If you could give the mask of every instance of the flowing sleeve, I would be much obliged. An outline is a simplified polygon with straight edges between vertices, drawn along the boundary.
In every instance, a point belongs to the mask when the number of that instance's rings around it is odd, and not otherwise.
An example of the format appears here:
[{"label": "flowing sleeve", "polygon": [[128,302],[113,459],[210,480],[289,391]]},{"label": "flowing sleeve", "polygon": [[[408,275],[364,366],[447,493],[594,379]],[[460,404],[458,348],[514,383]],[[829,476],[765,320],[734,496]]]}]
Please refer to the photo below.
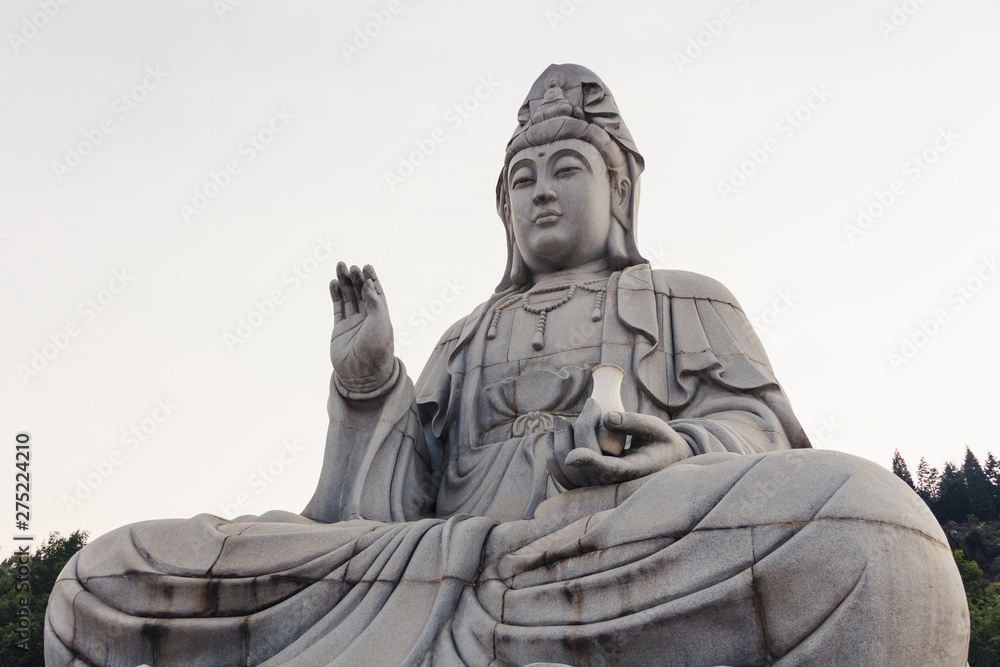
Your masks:
[{"label": "flowing sleeve", "polygon": [[[393,376],[385,387],[365,397],[345,398],[345,391],[339,388],[335,371],[331,380],[328,408],[329,424],[323,463],[317,489],[302,515],[317,521],[334,522],[359,518],[388,522],[408,521],[434,516],[437,493],[441,478],[442,440],[434,436],[434,416],[437,411],[418,408],[415,389],[402,362],[397,357]],[[451,335],[452,330],[462,328],[460,322],[447,331],[434,350],[418,384],[427,392],[434,386],[439,390],[430,392],[440,404],[442,414],[447,411],[448,376],[446,366],[450,350],[456,337]]]},{"label": "flowing sleeve", "polygon": [[648,313],[656,312],[657,322],[645,320],[634,304],[643,300],[641,295],[632,296],[634,329],[641,334],[637,348],[637,374],[646,394],[669,416],[668,422],[690,445],[695,454],[726,452],[749,454],[785,449],[810,447],[808,439],[792,411],[787,397],[777,381],[761,343],[737,301],[729,291],[716,281],[701,275],[680,271],[657,271],[648,273],[656,308],[641,309]]}]

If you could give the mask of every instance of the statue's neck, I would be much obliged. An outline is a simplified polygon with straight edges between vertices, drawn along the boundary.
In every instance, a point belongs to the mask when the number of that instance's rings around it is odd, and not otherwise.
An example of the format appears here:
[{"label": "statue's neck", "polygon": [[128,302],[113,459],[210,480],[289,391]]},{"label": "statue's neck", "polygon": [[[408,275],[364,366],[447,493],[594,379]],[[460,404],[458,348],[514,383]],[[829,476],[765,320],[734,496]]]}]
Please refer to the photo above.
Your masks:
[{"label": "statue's neck", "polygon": [[574,283],[578,283],[610,276],[612,271],[606,259],[602,258],[593,262],[568,269],[546,273],[537,273],[533,275],[533,287],[549,287]]}]

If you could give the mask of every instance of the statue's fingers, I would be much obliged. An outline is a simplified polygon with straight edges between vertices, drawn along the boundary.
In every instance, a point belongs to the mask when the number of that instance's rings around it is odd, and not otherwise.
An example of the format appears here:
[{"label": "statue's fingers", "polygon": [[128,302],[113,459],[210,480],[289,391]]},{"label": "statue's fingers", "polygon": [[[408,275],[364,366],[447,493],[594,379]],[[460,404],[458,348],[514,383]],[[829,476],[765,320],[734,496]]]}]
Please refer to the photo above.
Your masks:
[{"label": "statue's fingers", "polygon": [[630,472],[631,465],[623,459],[618,457],[608,456],[585,449],[578,449],[572,451],[566,460],[567,467],[578,470],[588,481],[590,485],[603,485],[616,483],[635,478]]},{"label": "statue's fingers", "polygon": [[596,455],[591,449],[575,449],[568,454],[565,460],[566,465],[576,468],[583,469],[590,469],[594,467]]},{"label": "statue's fingers", "polygon": [[637,440],[649,442],[674,440],[677,434],[666,422],[656,416],[629,412],[612,411],[606,414],[603,419],[604,426],[610,431],[633,436],[633,440]]},{"label": "statue's fingers", "polygon": [[350,267],[349,272],[352,284],[354,288],[359,312],[364,312],[364,306],[363,289],[365,281],[358,266],[354,265]]},{"label": "statue's fingers", "polygon": [[351,279],[356,288],[360,290],[361,286],[365,283],[365,279],[362,275],[361,269],[355,265],[350,266],[350,273]]},{"label": "statue's fingers", "polygon": [[345,316],[343,295],[338,281],[335,279],[331,281],[329,286],[334,308],[335,323],[343,320]]},{"label": "statue's fingers", "polygon": [[340,283],[342,288],[348,283],[350,282],[349,269],[345,262],[339,260],[336,266],[336,272],[337,278]]},{"label": "statue's fingers", "polygon": [[686,458],[693,454],[687,442],[682,439],[654,442],[634,449],[630,449],[624,453],[621,459],[626,462],[636,477],[644,476],[659,471],[676,462]]},{"label": "statue's fingers", "polygon": [[576,448],[586,448],[598,454],[602,453],[601,452],[597,438],[597,428],[601,420],[600,408],[593,398],[588,398],[581,413],[578,417],[574,425],[574,439]]},{"label": "statue's fingers", "polygon": [[363,274],[366,279],[373,281],[377,294],[384,298],[384,293],[380,282],[372,265],[366,265],[363,269]]},{"label": "statue's fingers", "polygon": [[367,311],[370,314],[385,315],[385,305],[381,298],[377,293],[374,281],[370,280],[365,280],[361,289],[362,300]]},{"label": "statue's fingers", "polygon": [[551,447],[548,451],[546,463],[548,471],[552,478],[564,488],[571,489],[581,486],[579,476],[575,470],[566,470],[565,461],[568,454],[573,451],[573,445],[574,439],[572,431],[567,428],[551,432],[552,442]]},{"label": "statue's fingers", "polygon": [[562,462],[573,448],[575,437],[570,427],[565,429],[554,431],[553,452],[558,461]]},{"label": "statue's fingers", "polygon": [[345,316],[350,316],[358,312],[358,307],[357,294],[349,273],[349,270],[345,262],[340,261],[337,265],[336,270],[337,276],[343,296],[345,311]]},{"label": "statue's fingers", "polygon": [[349,274],[351,278],[351,281],[355,289],[359,305],[360,306],[362,302],[362,289],[366,279],[363,275],[361,269],[356,265],[352,265],[349,270]]}]

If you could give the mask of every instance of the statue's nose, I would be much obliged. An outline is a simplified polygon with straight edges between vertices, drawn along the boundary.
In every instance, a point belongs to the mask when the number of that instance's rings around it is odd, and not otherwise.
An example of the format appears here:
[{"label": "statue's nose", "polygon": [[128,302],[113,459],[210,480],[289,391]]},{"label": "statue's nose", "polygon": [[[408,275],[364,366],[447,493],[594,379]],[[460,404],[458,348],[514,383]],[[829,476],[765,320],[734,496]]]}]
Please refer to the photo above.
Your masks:
[{"label": "statue's nose", "polygon": [[533,203],[538,205],[555,200],[557,196],[555,191],[544,178],[539,178],[536,182],[533,197]]}]

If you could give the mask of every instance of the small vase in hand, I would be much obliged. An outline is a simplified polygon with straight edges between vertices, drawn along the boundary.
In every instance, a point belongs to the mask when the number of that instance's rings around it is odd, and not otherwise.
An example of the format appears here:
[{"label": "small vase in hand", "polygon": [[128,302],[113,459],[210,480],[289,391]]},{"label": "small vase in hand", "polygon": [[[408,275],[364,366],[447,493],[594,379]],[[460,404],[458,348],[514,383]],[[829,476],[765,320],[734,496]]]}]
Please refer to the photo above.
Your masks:
[{"label": "small vase in hand", "polygon": [[[593,392],[591,396],[600,408],[602,415],[612,411],[624,412],[625,408],[621,399],[621,385],[624,378],[624,372],[619,366],[608,364],[600,364],[592,370]],[[599,447],[604,453],[618,457],[625,448],[625,435],[612,432],[605,428],[602,421],[597,430],[597,436]]]}]

